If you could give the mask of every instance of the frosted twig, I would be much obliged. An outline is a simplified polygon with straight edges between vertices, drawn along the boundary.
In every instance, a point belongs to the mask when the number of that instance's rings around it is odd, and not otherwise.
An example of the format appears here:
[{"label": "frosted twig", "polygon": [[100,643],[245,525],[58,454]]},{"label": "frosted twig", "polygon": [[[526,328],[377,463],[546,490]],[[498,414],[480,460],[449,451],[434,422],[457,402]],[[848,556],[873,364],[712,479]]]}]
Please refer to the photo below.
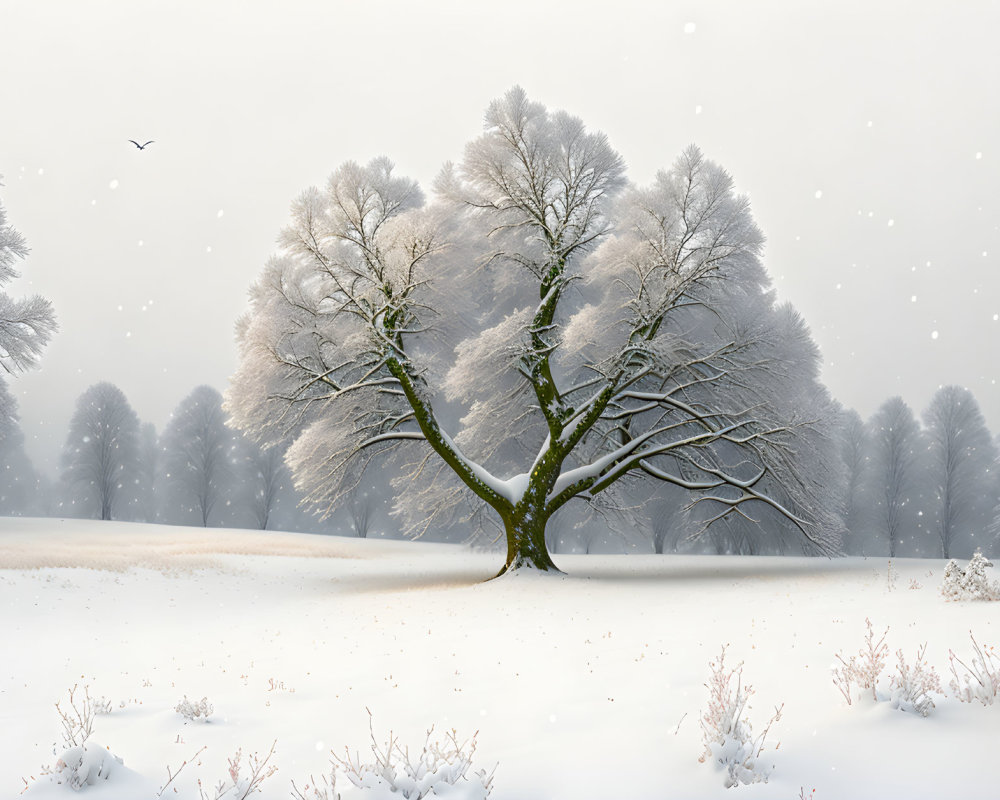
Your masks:
[{"label": "frosted twig", "polygon": [[167,764],[168,780],[159,790],[156,796],[161,797],[167,788],[180,773],[189,762],[194,760],[208,747],[203,745],[189,760],[185,760],[181,765],[176,772],[171,772],[170,766]]}]

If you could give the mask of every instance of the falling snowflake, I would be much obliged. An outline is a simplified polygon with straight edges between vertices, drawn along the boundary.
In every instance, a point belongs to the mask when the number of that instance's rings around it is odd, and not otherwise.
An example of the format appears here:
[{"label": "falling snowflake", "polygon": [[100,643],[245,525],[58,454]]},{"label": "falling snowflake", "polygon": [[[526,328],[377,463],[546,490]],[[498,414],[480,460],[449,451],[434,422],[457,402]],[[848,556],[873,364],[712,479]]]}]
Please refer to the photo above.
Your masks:
[{"label": "falling snowflake", "polygon": [[113,190],[117,189],[119,185],[119,181],[116,179],[114,179],[110,181],[109,185],[109,189]]},{"label": "falling snowflake", "polygon": [[211,246],[207,246],[206,249],[206,253],[211,253],[212,251],[212,250]]},{"label": "falling snowflake", "polygon": [[917,301],[917,297],[916,295],[912,295],[910,299],[911,301],[911,303],[915,303]]},{"label": "falling snowflake", "polygon": [[823,195],[823,191],[821,190],[816,190],[814,195],[816,199],[821,199]]},{"label": "falling snowflake", "polygon": [[887,223],[888,227],[893,227],[894,225],[894,219],[889,219]]},{"label": "falling snowflake", "polygon": [[44,175],[44,168],[39,168],[37,174],[41,176],[42,175]]},{"label": "falling snowflake", "polygon": [[137,244],[138,247],[142,247],[144,243],[144,241],[140,239]]},{"label": "falling snowflake", "polygon": [[939,338],[939,333],[936,329],[935,331],[932,331],[931,336],[932,339],[935,340]]},{"label": "falling snowflake", "polygon": [[694,113],[697,115],[701,114],[703,109],[702,105],[696,105]]},{"label": "falling snowflake", "polygon": [[685,34],[693,34],[696,30],[696,23],[692,22],[689,22],[684,25],[684,30],[683,28]]},{"label": "falling snowflake", "polygon": [[222,218],[224,215],[224,211],[223,209],[219,209],[217,213],[217,218]]},{"label": "falling snowflake", "polygon": [[978,152],[974,155],[977,160],[981,160],[982,158],[982,152]]}]

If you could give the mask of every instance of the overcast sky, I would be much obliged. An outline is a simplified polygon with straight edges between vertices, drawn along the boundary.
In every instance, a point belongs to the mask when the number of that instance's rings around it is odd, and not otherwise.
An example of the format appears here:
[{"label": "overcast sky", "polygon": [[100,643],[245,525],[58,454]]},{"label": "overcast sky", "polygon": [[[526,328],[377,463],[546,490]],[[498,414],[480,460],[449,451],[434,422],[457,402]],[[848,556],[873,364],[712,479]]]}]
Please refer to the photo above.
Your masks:
[{"label": "overcast sky", "polygon": [[[90,384],[107,379],[121,387],[140,416],[162,429],[171,411],[198,383],[224,390],[237,362],[232,327],[296,195],[344,162],[385,154],[428,188],[443,161],[460,158],[464,143],[478,134],[486,105],[516,83],[548,107],[565,109],[608,134],[636,182],[645,183],[692,141],[731,172],[768,238],[765,260],[779,293],[803,312],[824,355],[824,378],[836,397],[866,417],[887,397],[900,393],[919,415],[938,386],[955,382],[974,391],[994,432],[1000,431],[1000,124],[997,2],[566,2],[272,2],[4,0],[0,73],[0,201],[33,250],[10,294],[40,293],[53,301],[61,328],[36,372],[12,379],[31,456],[39,467],[54,473],[75,400]],[[127,139],[156,141],[141,153]]]}]

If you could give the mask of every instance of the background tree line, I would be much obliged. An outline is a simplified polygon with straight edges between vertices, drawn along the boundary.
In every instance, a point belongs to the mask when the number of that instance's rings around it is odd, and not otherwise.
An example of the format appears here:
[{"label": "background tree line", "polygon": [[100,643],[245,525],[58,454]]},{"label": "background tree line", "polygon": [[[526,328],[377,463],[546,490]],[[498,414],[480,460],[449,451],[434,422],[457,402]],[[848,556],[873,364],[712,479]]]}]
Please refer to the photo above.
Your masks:
[{"label": "background tree line", "polygon": [[[386,523],[393,492],[390,475],[368,480],[322,519],[318,509],[303,502],[284,460],[284,447],[261,448],[227,425],[221,393],[208,386],[197,386],[178,406],[162,433],[140,420],[122,391],[111,383],[97,383],[79,397],[63,450],[61,473],[55,481],[35,470],[26,452],[14,401],[5,384],[0,383],[0,514],[105,519],[184,525],[301,531],[367,536],[374,526],[392,530]],[[961,387],[946,386],[939,389],[919,419],[902,397],[890,398],[866,421],[853,409],[840,409],[833,427],[837,466],[826,499],[844,523],[843,549],[846,555],[967,559],[977,548],[988,554],[1000,551],[1000,437],[991,435],[973,393]],[[552,552],[707,552],[737,554],[799,553],[777,513],[723,521],[700,535],[703,510],[691,504],[691,493],[658,484],[648,492],[636,491],[628,501],[645,509],[640,515],[585,509],[562,515],[551,529],[549,545]],[[468,525],[438,530],[434,538],[460,541],[469,537]],[[479,532],[480,542],[489,537],[489,530]]]}]

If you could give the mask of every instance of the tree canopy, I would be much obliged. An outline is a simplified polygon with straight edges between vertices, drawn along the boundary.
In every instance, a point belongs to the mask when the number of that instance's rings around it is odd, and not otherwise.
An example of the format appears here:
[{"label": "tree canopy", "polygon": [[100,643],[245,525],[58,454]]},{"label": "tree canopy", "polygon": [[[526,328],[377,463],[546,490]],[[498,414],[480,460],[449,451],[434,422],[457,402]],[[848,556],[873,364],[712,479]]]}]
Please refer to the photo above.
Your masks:
[{"label": "tree canopy", "polygon": [[764,238],[729,173],[690,146],[646,188],[627,182],[624,162],[605,137],[565,112],[550,112],[516,87],[488,107],[483,134],[467,145],[462,159],[441,169],[431,202],[385,158],[337,167],[324,189],[310,188],[296,200],[276,252],[251,290],[250,309],[237,325],[241,361],[226,398],[233,422],[266,446],[292,441],[286,459],[306,500],[331,508],[356,486],[365,469],[387,456],[404,465],[395,510],[412,535],[489,509],[507,537],[504,571],[524,566],[554,569],[544,538],[547,521],[572,500],[628,515],[620,489],[636,481],[669,484],[687,491],[701,529],[760,514],[785,521],[808,547],[831,553],[838,545],[840,524],[825,490],[837,461],[828,429],[834,406],[817,379],[818,352],[802,319],[789,305],[777,305],[760,258]]}]

